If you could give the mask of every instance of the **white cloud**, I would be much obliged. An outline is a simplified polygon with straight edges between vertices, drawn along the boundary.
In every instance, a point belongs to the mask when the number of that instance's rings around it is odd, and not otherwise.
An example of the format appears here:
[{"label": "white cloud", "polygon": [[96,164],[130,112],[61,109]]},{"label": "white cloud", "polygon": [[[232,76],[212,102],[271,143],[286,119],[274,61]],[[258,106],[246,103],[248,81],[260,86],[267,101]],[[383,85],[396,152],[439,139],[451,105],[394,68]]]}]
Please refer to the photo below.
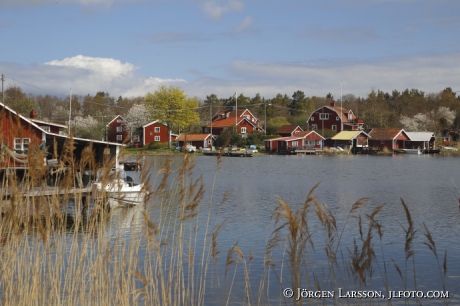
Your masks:
[{"label": "white cloud", "polygon": [[225,77],[202,76],[193,80],[185,80],[179,77],[167,79],[156,76],[139,76],[134,65],[113,59],[78,56],[49,62],[45,64],[22,65],[0,62],[0,69],[6,78],[6,87],[13,84],[20,86],[26,93],[68,95],[70,88],[74,94],[84,95],[88,94],[93,95],[99,91],[109,92],[112,96],[137,97],[155,91],[160,84],[181,87],[187,95],[203,99],[213,93],[219,97],[226,98],[237,92],[252,97],[257,93],[266,98],[270,98],[279,93],[291,96],[296,90],[303,90],[307,96],[324,96],[330,92],[336,97],[340,97],[340,83],[343,82],[343,94],[349,93],[362,97],[367,97],[371,90],[380,90],[391,93],[395,89],[400,91],[414,88],[429,93],[436,93],[449,86],[455,91],[460,89],[460,72],[453,63],[460,62],[460,52],[435,56],[418,56],[393,59],[353,62],[349,61],[294,63],[281,63],[241,62],[229,63],[224,73]]},{"label": "white cloud", "polygon": [[143,96],[149,91],[153,92],[159,84],[174,84],[183,83],[185,80],[177,79],[164,79],[157,77],[143,77],[136,74],[137,68],[130,63],[122,63],[121,61],[109,58],[88,57],[83,55],[79,55],[74,57],[66,58],[62,60],[54,60],[41,65],[33,64],[35,65],[25,66],[9,63],[0,63],[0,70],[5,74],[6,80],[6,86],[13,85],[20,86],[26,92],[38,94],[67,95],[71,89],[74,94],[84,95],[88,94],[92,95],[99,91],[107,92],[113,96]]},{"label": "white cloud", "polygon": [[244,2],[236,0],[218,1],[210,0],[212,1],[206,0],[203,4],[203,10],[208,18],[212,20],[219,20],[222,18],[223,14],[235,11],[242,11],[245,7]]},{"label": "white cloud", "polygon": [[251,16],[246,16],[243,20],[242,22],[241,22],[235,27],[234,32],[235,34],[240,33],[246,29],[251,27],[252,26],[254,22],[254,18]]}]

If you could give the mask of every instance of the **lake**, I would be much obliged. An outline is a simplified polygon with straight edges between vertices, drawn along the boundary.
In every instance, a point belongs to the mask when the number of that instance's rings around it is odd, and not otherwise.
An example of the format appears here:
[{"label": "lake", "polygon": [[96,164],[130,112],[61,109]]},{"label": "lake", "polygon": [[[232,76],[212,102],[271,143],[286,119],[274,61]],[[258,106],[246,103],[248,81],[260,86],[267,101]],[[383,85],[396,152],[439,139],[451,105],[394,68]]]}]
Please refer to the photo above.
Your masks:
[{"label": "lake", "polygon": [[[198,255],[204,243],[210,243],[210,230],[206,231],[207,218],[211,227],[225,220],[225,224],[216,239],[220,257],[208,270],[205,304],[246,303],[257,304],[260,298],[267,303],[283,301],[283,289],[291,287],[291,274],[282,258],[287,259],[286,242],[271,251],[274,265],[267,273],[264,256],[268,242],[277,226],[271,216],[281,200],[291,206],[294,211],[303,205],[311,189],[319,183],[313,194],[318,202],[328,209],[336,221],[337,235],[331,245],[337,250],[338,266],[333,269],[324,249],[329,245],[327,231],[316,215],[314,205],[309,209],[308,218],[312,246],[306,247],[309,251],[302,253],[301,289],[314,290],[331,290],[338,294],[338,288],[376,290],[388,294],[386,290],[449,290],[452,305],[460,302],[457,295],[452,298],[460,282],[460,251],[458,234],[460,230],[459,191],[456,186],[460,186],[459,158],[436,155],[394,155],[390,156],[370,155],[256,156],[251,158],[223,157],[218,165],[216,157],[194,156],[193,180],[202,177],[205,191],[197,217],[196,251]],[[369,215],[381,204],[386,204],[375,218],[381,226],[381,239],[375,227],[372,233],[373,253],[372,270],[365,285],[359,285],[356,274],[350,273],[347,267],[352,264],[351,256],[355,251],[355,240],[359,251],[368,233]],[[161,180],[161,165],[167,160],[171,161],[172,174],[168,181],[172,189],[176,183],[183,157],[148,156],[145,161],[151,168],[151,184],[156,188]],[[175,219],[180,203],[159,204],[154,195],[148,207],[153,219],[160,215]],[[401,198],[407,206],[413,221],[414,231],[413,244],[409,249],[415,254],[406,260],[406,231],[408,222]],[[245,259],[229,265],[227,253],[236,242]],[[363,241],[360,237],[359,219],[350,217],[349,213],[354,203],[362,198],[367,198],[365,206],[351,214],[361,218]],[[424,225],[428,229],[437,250],[438,261],[428,246]],[[443,278],[443,260],[446,253],[447,273]],[[404,304],[404,298],[392,299],[393,304]],[[284,239],[288,231],[281,228],[280,235]],[[439,298],[428,303],[443,303]],[[129,214],[128,209],[116,214]],[[331,281],[331,269],[336,275]],[[222,203],[224,195],[229,198]],[[414,297],[409,303],[417,302]],[[261,279],[266,280],[261,287]],[[445,288],[441,285],[444,278]]]}]

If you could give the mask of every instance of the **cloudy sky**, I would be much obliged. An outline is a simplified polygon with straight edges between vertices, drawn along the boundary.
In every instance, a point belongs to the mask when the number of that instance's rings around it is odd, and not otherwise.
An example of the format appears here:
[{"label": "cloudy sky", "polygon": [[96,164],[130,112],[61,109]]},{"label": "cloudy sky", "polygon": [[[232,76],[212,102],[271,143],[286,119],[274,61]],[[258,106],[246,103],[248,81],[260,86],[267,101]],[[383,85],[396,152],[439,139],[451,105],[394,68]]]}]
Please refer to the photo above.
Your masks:
[{"label": "cloudy sky", "polygon": [[5,87],[16,85],[31,93],[68,95],[71,88],[74,94],[93,95],[98,91],[108,92],[113,96],[143,96],[163,84],[180,87],[189,95],[203,99],[211,93],[227,98],[236,92],[252,97],[257,93],[269,99],[279,93],[291,95],[298,90],[304,91],[307,96],[326,96],[330,91],[336,99],[341,93],[365,97],[373,90],[393,91],[415,88],[429,93],[438,92],[447,87],[460,92],[460,1],[454,0],[213,0],[0,0],[0,71],[5,77]]}]

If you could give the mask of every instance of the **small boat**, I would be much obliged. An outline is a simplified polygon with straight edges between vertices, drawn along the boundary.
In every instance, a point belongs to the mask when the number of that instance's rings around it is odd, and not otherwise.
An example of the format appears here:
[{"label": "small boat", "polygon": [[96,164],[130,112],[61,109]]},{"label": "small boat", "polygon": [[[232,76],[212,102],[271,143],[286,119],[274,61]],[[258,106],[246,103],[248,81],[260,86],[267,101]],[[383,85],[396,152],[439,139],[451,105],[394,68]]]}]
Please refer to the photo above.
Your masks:
[{"label": "small boat", "polygon": [[421,149],[403,149],[404,153],[409,154],[415,154],[419,155],[423,153]]},{"label": "small boat", "polygon": [[105,181],[105,185],[103,186],[102,172],[99,172],[96,182],[93,185],[93,197],[96,197],[100,194],[104,194],[104,191],[109,201],[110,206],[120,206],[139,205],[143,203],[148,193],[145,189],[143,183],[135,183],[134,180],[123,171],[118,169],[110,171],[109,178]]}]

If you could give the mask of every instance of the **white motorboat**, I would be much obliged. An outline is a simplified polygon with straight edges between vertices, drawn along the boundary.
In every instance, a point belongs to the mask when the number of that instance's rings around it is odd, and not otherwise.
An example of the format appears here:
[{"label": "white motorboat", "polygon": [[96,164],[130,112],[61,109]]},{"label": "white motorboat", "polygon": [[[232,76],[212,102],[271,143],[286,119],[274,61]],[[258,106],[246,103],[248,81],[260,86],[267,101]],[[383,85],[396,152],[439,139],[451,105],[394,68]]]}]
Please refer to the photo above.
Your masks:
[{"label": "white motorboat", "polygon": [[117,169],[117,170],[109,172],[107,180],[102,179],[102,172],[98,173],[97,179],[92,188],[93,198],[106,195],[109,200],[109,204],[112,206],[120,206],[139,205],[144,203],[145,198],[148,194],[148,191],[144,187],[144,183],[135,183],[131,177],[126,175],[126,172]]},{"label": "white motorboat", "polygon": [[421,149],[403,149],[403,151],[407,154],[417,154],[419,155],[423,153]]}]

